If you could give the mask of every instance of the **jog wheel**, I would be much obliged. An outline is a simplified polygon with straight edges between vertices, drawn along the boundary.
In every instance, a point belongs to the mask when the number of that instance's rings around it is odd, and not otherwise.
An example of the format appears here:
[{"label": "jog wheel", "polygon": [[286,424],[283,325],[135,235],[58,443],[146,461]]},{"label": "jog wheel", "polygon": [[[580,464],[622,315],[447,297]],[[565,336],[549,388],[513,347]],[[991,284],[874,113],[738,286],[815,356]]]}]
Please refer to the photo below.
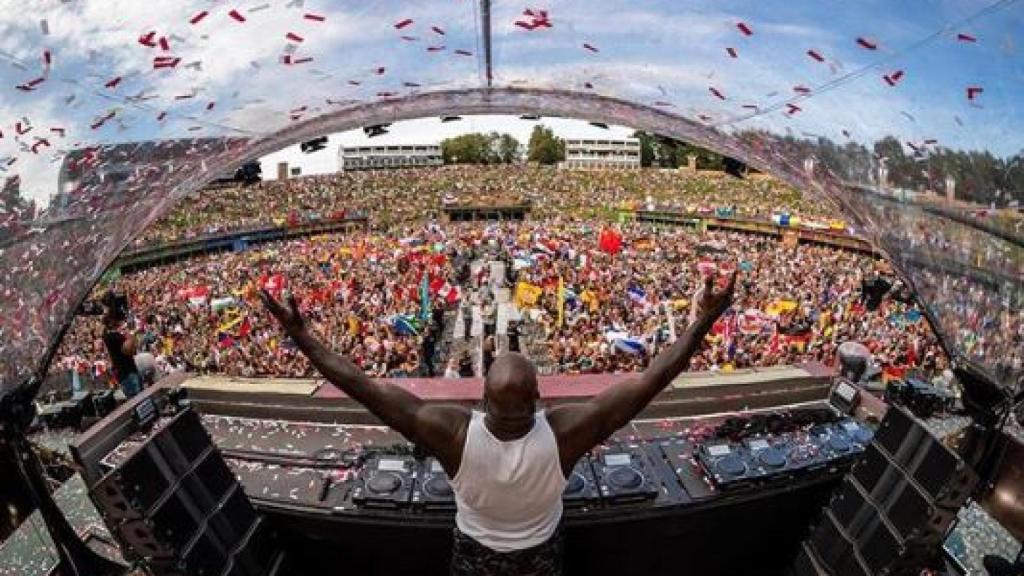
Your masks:
[{"label": "jog wheel", "polygon": [[784,452],[778,448],[772,447],[761,451],[758,455],[758,459],[761,464],[766,467],[775,469],[784,467],[786,463],[786,457]]},{"label": "jog wheel", "polygon": [[746,473],[747,468],[742,458],[736,455],[730,455],[724,457],[716,463],[716,467],[718,471],[724,475],[732,476],[736,477],[741,476]]},{"label": "jog wheel", "polygon": [[629,466],[620,466],[614,468],[608,473],[607,478],[608,483],[615,488],[622,489],[638,489],[643,483],[643,477],[637,470]]},{"label": "jog wheel", "polygon": [[577,494],[582,491],[585,485],[585,480],[579,473],[573,472],[568,479],[562,494],[571,495]]},{"label": "jog wheel", "polygon": [[833,435],[828,439],[828,447],[835,452],[842,453],[848,452],[851,448],[849,441],[841,436]]},{"label": "jog wheel", "polygon": [[396,474],[392,472],[376,472],[366,483],[366,488],[371,492],[375,494],[390,494],[398,490],[402,484],[401,478]]},{"label": "jog wheel", "polygon": [[439,498],[449,498],[453,496],[453,490],[449,482],[445,476],[440,474],[434,474],[424,482],[423,489],[426,493],[432,497]]}]

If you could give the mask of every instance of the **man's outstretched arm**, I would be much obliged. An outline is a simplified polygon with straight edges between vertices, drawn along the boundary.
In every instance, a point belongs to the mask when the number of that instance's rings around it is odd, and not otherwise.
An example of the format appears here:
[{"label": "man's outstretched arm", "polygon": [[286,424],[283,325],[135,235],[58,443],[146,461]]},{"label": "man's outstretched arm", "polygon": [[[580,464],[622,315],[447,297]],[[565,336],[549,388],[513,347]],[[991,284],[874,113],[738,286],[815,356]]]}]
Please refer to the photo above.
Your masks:
[{"label": "man's outstretched arm", "polygon": [[365,407],[387,425],[438,457],[445,469],[452,465],[456,470],[461,459],[462,443],[457,440],[464,435],[468,419],[468,411],[461,407],[426,404],[417,396],[398,386],[373,380],[347,358],[333,352],[309,331],[293,297],[289,296],[285,307],[263,290],[261,295],[265,305],[318,371],[330,382]]},{"label": "man's outstretched arm", "polygon": [[659,354],[642,374],[612,386],[586,403],[561,407],[551,410],[550,418],[558,438],[563,469],[568,471],[582,455],[632,420],[680,373],[688,367],[691,359],[716,320],[731,305],[736,279],[735,272],[725,289],[713,294],[713,278],[708,277],[702,301],[692,303],[701,309],[695,321],[673,345]]}]

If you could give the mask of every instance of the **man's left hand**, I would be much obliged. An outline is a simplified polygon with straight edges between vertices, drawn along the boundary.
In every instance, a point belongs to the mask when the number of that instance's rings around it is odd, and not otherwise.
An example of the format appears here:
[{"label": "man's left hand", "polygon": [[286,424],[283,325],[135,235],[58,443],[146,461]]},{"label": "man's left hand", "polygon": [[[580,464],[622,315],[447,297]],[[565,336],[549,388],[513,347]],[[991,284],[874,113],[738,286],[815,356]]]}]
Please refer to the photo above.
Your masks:
[{"label": "man's left hand", "polygon": [[287,307],[273,297],[266,289],[261,289],[260,294],[261,299],[266,307],[279,323],[289,336],[293,336],[302,332],[305,330],[305,321],[292,294],[287,295]]}]

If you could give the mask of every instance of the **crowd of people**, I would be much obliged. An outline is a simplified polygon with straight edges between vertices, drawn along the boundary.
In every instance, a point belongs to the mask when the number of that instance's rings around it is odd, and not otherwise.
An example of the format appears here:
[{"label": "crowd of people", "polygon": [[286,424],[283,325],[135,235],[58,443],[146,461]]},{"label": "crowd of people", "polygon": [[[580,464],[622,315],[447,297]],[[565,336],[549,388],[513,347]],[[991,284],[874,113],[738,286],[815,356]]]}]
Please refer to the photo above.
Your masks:
[{"label": "crowd of people", "polygon": [[622,207],[699,212],[722,208],[738,216],[767,220],[781,211],[810,217],[827,218],[834,214],[827,207],[771,177],[756,176],[742,181],[718,172],[691,173],[685,170],[581,171],[535,166],[496,166],[454,165],[431,168],[347,172],[264,182],[250,186],[199,190],[183,201],[171,213],[147,229],[134,245],[139,247],[247,228],[305,222],[351,214],[367,214],[376,226],[382,227],[439,216],[444,204],[484,205],[506,200],[530,201],[533,215],[542,219],[571,210],[588,217],[604,217]]},{"label": "crowd of people", "polygon": [[[467,321],[470,303],[481,305],[484,324],[496,322],[496,294],[481,298],[476,288],[486,285],[506,287],[522,321],[522,348],[553,373],[635,372],[687,328],[691,306],[708,275],[721,279],[737,266],[742,278],[733,310],[721,320],[693,362],[693,370],[727,370],[811,361],[833,362],[837,344],[850,339],[866,343],[887,372],[920,369],[932,375],[946,368],[945,358],[916,305],[896,289],[875,305],[865,302],[862,282],[891,272],[882,260],[828,246],[786,246],[774,239],[727,231],[700,231],[647,224],[608,225],[573,217],[557,217],[535,222],[422,224],[400,226],[387,233],[365,231],[276,242],[242,251],[214,254],[126,275],[112,287],[127,294],[140,347],[154,355],[160,372],[179,370],[240,376],[314,376],[308,361],[282,336],[258,300],[258,290],[295,293],[318,334],[374,377],[465,375],[456,358],[441,355],[445,324],[463,304]],[[103,375],[106,356],[101,337],[103,326],[96,318],[79,317],[62,343],[60,365]],[[471,261],[505,260],[509,274],[498,282],[469,272]],[[496,354],[493,325],[483,332],[492,356]]]}]

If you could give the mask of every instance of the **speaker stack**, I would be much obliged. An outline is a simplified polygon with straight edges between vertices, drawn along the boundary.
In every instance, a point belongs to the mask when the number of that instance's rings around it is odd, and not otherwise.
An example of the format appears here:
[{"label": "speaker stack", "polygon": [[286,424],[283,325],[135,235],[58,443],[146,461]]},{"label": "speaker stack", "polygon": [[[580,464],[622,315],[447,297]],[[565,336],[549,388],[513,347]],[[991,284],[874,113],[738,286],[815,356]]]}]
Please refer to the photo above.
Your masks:
[{"label": "speaker stack", "polygon": [[822,518],[800,550],[791,571],[794,576],[821,575],[852,576],[920,573],[921,569],[937,563],[941,554],[941,544],[957,513],[975,486],[978,478],[963,461],[934,437],[903,408],[892,406],[868,447],[860,457],[823,513]]},{"label": "speaker stack", "polygon": [[111,532],[118,540],[127,559],[144,561],[157,576],[272,576],[282,561],[275,535],[258,515],[193,411],[185,410],[176,416],[101,478],[89,493]]}]

